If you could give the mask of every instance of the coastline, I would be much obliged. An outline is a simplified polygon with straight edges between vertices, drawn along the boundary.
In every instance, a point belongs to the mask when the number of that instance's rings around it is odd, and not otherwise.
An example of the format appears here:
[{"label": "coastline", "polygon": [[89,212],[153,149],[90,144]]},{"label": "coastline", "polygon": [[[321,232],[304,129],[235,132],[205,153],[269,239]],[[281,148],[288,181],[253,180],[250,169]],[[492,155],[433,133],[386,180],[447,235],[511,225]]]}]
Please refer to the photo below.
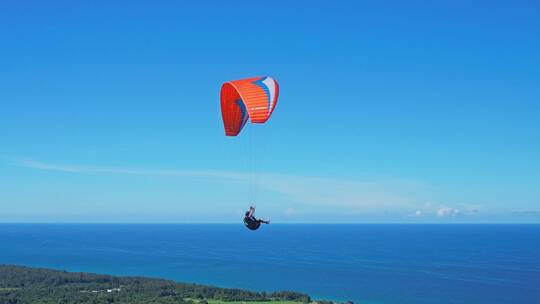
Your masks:
[{"label": "coastline", "polygon": [[145,302],[160,303],[211,304],[246,302],[257,303],[291,304],[308,303],[316,303],[307,294],[291,291],[261,292],[230,288],[223,288],[212,286],[139,276],[119,276],[86,272],[71,272],[63,270],[15,265],[0,264],[0,303],[30,303],[36,300],[43,301],[63,301],[63,303],[94,303],[106,296],[107,302],[136,303],[141,301]]}]

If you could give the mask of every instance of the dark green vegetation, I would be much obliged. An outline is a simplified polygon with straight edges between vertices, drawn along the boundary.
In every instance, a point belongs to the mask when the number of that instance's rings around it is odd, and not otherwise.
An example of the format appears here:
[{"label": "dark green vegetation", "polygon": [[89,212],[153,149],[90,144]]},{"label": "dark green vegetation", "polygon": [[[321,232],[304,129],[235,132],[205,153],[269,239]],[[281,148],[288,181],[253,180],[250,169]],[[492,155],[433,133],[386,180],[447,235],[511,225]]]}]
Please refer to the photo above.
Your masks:
[{"label": "dark green vegetation", "polygon": [[138,277],[121,277],[88,273],[73,273],[62,271],[5,265],[0,265],[0,304],[39,303],[59,303],[63,304],[74,303],[168,303],[201,304],[220,302],[254,301],[271,301],[275,304],[286,304],[282,302],[302,302],[306,303],[311,301],[309,296],[301,293],[286,291],[270,293],[248,291],[237,289],[228,289],[192,284],[178,283],[167,280]]}]

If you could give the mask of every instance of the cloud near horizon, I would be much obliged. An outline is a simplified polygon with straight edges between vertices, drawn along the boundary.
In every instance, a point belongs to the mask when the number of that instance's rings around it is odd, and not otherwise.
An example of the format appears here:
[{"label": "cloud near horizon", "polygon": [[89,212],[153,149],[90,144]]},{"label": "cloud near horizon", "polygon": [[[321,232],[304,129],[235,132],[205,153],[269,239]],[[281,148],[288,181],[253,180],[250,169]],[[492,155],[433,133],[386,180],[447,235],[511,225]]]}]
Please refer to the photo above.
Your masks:
[{"label": "cloud near horizon", "polygon": [[[283,174],[261,174],[259,184],[261,189],[282,195],[287,199],[295,203],[343,208],[356,213],[384,211],[399,212],[416,207],[423,198],[426,186],[422,182],[400,179],[393,179],[351,180],[336,178],[329,178],[289,175]],[[154,176],[204,178],[223,183],[248,183],[250,179],[250,174],[246,172],[207,170],[152,169],[105,166],[96,166],[50,163],[27,158],[16,158],[11,161],[16,166],[38,170],[62,172],[73,174],[104,174]],[[288,211],[289,216],[294,215]]]}]

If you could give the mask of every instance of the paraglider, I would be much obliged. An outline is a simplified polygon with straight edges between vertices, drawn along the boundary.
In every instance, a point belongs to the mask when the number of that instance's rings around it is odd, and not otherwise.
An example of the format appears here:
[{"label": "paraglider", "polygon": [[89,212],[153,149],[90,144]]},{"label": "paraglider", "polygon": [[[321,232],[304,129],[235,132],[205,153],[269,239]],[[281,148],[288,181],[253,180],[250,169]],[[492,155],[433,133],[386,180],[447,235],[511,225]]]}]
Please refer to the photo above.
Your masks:
[{"label": "paraglider", "polygon": [[254,214],[255,212],[255,208],[256,207],[250,206],[249,211],[246,212],[243,221],[246,227],[251,230],[256,230],[260,227],[261,223],[268,224],[270,224],[270,221],[267,221],[255,218]]},{"label": "paraglider", "polygon": [[[279,93],[279,87],[277,81],[270,77],[256,77],[226,82],[222,85],[220,97],[221,105],[221,112],[226,136],[238,136],[248,121],[257,124],[262,124],[266,123],[272,114],[276,106]],[[263,221],[254,217],[255,208],[252,206],[246,213],[244,219],[244,223],[249,230],[257,230],[263,222],[269,225],[269,221]]]}]

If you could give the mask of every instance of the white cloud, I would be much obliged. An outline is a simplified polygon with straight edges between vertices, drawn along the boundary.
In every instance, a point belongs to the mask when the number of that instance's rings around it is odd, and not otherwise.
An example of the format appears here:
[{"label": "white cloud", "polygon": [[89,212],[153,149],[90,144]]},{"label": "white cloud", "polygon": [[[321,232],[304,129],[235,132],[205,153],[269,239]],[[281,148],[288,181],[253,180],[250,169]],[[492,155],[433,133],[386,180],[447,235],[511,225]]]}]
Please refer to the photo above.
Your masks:
[{"label": "white cloud", "polygon": [[445,207],[441,207],[437,209],[436,214],[439,217],[453,217],[458,216],[462,214],[460,210],[458,209],[451,208]]},{"label": "white cloud", "polygon": [[423,216],[423,212],[420,210],[416,210],[413,215],[415,217],[421,217]]},{"label": "white cloud", "polygon": [[307,203],[311,205],[327,205],[339,207],[344,207],[356,212],[367,212],[385,210],[397,211],[397,209],[406,209],[414,206],[418,201],[418,196],[422,196],[426,186],[419,182],[406,180],[394,179],[350,180],[331,178],[326,178],[272,174],[264,176],[261,180],[261,184],[266,188],[285,195],[294,202],[301,203]]},{"label": "white cloud", "polygon": [[[418,197],[423,195],[425,188],[423,183],[416,181],[396,179],[351,180],[336,178],[328,178],[301,176],[281,174],[261,174],[259,185],[261,189],[283,195],[285,200],[294,203],[335,207],[348,210],[357,213],[366,213],[387,210],[394,212],[403,212],[408,209],[415,208],[419,201]],[[200,178],[208,179],[224,183],[236,182],[245,183],[250,182],[251,174],[243,172],[208,170],[147,169],[106,166],[96,166],[48,163],[29,159],[19,159],[12,161],[17,166],[39,170],[63,172],[71,174],[106,174]],[[296,211],[292,210],[286,211],[291,217]]]},{"label": "white cloud", "polygon": [[238,180],[244,180],[248,178],[248,174],[228,171],[196,170],[155,169],[129,168],[123,167],[101,166],[92,166],[65,164],[59,164],[47,163],[34,160],[17,158],[13,162],[17,165],[23,167],[42,170],[63,172],[68,173],[91,174],[108,174],[131,175],[143,175],[189,177],[195,177],[218,178]]},{"label": "white cloud", "polygon": [[429,201],[422,204],[419,208],[405,216],[407,218],[427,219],[434,218],[450,218],[466,216],[468,217],[478,215],[480,211],[478,210],[483,209],[481,205],[474,204],[452,204],[451,207],[445,204],[434,202]]},{"label": "white cloud", "polygon": [[407,215],[406,214],[406,218],[420,218],[424,217],[425,212],[424,212],[421,210],[417,210],[413,212]]}]

